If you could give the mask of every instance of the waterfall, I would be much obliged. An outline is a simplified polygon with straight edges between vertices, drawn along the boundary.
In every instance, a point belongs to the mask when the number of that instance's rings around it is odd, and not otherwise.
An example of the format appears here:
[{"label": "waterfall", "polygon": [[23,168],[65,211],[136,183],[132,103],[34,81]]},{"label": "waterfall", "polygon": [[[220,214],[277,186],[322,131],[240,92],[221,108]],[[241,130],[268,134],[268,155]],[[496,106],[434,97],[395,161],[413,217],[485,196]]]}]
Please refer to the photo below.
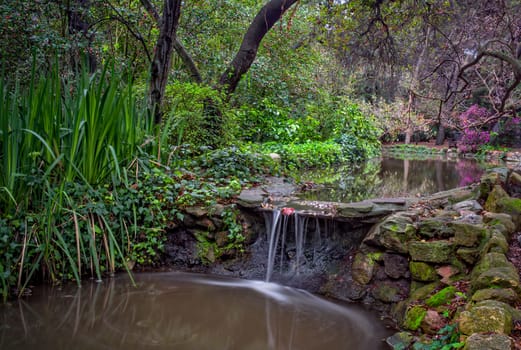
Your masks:
[{"label": "waterfall", "polygon": [[295,272],[298,276],[299,268],[301,264],[301,259],[305,259],[303,252],[305,243],[305,234],[307,227],[308,217],[299,215],[296,212],[294,216],[295,222],[295,235],[296,259]]},{"label": "waterfall", "polygon": [[[285,245],[288,238],[288,232],[294,232],[295,252],[294,260],[292,266],[292,272],[298,276],[301,266],[307,264],[306,257],[304,253],[304,249],[306,245],[306,235],[308,228],[313,231],[313,226],[309,225],[310,219],[313,220],[313,217],[297,213],[291,208],[283,208],[282,210],[278,209],[274,209],[263,213],[265,221],[266,234],[268,245],[268,254],[265,281],[269,282],[273,274],[277,253],[279,254],[280,273],[283,273],[283,269],[285,253]],[[314,221],[310,221],[314,224],[314,232],[310,232],[310,242],[313,247],[313,256],[312,263],[314,264],[318,258],[317,249],[322,243],[322,234],[319,217],[314,217]],[[324,233],[327,234],[328,228],[327,219],[324,223]],[[291,220],[293,223],[293,227],[288,227]]]},{"label": "waterfall", "polygon": [[275,209],[271,212],[271,217],[269,212],[265,212],[264,215],[266,226],[267,236],[269,244],[266,276],[265,280],[268,282],[270,281],[274,266],[275,256],[278,240],[280,233],[280,222],[281,210]]}]

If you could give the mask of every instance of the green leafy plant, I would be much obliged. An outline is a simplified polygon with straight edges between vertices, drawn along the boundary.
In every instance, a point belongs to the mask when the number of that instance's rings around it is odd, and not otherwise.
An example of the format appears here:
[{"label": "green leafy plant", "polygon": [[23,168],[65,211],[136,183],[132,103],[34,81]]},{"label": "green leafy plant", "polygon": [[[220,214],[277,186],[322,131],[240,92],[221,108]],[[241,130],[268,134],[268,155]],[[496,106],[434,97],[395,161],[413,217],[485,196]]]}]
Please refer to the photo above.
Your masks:
[{"label": "green leafy plant", "polygon": [[415,350],[444,350],[459,349],[464,347],[465,343],[460,341],[460,333],[457,327],[457,323],[452,325],[447,325],[438,331],[434,337],[431,343],[424,343],[418,342],[414,344],[412,348]]}]

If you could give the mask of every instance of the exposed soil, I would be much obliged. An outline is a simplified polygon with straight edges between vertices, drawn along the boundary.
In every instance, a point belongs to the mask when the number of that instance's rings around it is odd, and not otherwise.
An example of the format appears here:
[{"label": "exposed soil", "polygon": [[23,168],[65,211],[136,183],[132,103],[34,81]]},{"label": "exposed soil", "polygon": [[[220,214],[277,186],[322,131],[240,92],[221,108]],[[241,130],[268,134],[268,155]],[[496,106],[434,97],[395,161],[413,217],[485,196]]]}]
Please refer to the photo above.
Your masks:
[{"label": "exposed soil", "polygon": [[[507,255],[508,259],[512,262],[517,269],[521,278],[521,245],[519,240],[521,239],[521,232],[513,234],[513,237],[508,254]],[[521,350],[521,321],[516,321],[514,324],[514,328],[512,332],[511,336],[514,340],[514,349]],[[516,308],[521,309],[521,302],[517,303]]]}]

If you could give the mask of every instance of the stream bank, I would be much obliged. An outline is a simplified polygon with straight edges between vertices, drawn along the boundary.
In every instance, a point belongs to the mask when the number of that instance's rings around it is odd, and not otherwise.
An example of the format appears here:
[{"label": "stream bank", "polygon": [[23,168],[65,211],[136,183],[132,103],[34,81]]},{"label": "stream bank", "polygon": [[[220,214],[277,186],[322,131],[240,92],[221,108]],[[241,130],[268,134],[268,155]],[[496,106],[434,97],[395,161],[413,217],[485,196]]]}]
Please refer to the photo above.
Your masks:
[{"label": "stream bank", "polygon": [[[514,341],[509,336],[521,316],[516,308],[521,290],[518,271],[506,257],[511,240],[521,229],[521,174],[506,168],[495,168],[483,175],[479,184],[419,198],[381,199],[348,204],[303,201],[292,195],[299,189],[279,179],[273,180],[271,186],[243,192],[234,204],[244,232],[244,241],[239,245],[229,246],[218,211],[211,214],[200,208],[188,208],[184,225],[175,228],[169,236],[166,263],[176,269],[234,276],[251,279],[265,279],[270,247],[268,217],[279,209],[288,220],[285,244],[276,245],[272,280],[342,300],[367,304],[392,320],[401,331],[387,341],[396,349],[404,349],[416,343],[433,350],[443,342],[468,349],[480,349],[492,342],[505,345],[497,349],[510,349]],[[309,218],[303,236],[309,237],[299,250],[296,237],[296,216]]]}]

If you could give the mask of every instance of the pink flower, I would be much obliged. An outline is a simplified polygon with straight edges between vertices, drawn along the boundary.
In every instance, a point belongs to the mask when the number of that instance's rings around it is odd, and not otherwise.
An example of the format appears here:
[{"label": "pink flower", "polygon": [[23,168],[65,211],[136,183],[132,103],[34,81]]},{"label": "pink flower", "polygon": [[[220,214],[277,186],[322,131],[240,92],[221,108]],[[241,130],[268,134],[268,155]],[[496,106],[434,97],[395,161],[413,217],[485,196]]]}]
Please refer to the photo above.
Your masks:
[{"label": "pink flower", "polygon": [[295,210],[294,208],[286,207],[282,208],[281,211],[282,215],[286,215],[286,216],[294,214]]}]

